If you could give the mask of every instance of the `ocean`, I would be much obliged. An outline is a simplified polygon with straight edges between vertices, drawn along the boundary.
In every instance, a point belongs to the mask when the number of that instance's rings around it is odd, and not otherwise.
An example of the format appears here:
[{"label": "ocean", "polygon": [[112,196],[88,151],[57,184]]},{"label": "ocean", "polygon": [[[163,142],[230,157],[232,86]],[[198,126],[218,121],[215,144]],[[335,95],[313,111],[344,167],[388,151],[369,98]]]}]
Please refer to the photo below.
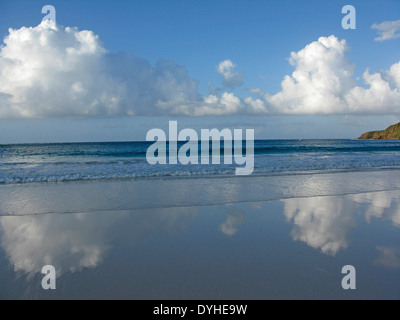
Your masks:
[{"label": "ocean", "polygon": [[[196,177],[227,177],[235,175],[236,164],[223,164],[223,150],[221,146],[221,164],[180,164],[162,164],[150,165],[146,159],[146,151],[153,142],[99,142],[97,143],[57,143],[35,144],[6,144],[0,145],[0,184],[22,184],[36,182],[52,182],[153,178]],[[400,140],[347,140],[255,140],[254,145],[254,170],[252,174],[257,176],[270,175],[303,174],[338,172],[370,171],[387,169],[400,170]],[[178,148],[185,143],[179,141]]]}]

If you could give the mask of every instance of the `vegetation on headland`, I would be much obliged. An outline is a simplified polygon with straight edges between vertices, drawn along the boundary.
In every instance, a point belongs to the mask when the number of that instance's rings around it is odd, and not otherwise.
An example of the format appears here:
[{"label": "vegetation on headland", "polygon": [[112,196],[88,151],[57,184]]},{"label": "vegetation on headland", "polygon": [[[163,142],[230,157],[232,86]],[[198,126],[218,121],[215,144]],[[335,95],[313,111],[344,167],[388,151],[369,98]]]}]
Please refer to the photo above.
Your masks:
[{"label": "vegetation on headland", "polygon": [[400,121],[399,123],[389,126],[387,129],[379,131],[373,131],[367,132],[362,134],[358,139],[400,139]]}]

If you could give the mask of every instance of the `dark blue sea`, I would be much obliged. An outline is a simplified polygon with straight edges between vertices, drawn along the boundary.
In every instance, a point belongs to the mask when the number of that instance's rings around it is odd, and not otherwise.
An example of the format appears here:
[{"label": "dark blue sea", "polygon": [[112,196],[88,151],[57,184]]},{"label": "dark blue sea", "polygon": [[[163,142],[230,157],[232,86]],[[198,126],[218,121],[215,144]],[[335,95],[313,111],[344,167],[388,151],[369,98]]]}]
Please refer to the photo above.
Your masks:
[{"label": "dark blue sea", "polygon": [[[227,176],[235,175],[235,168],[240,167],[234,160],[232,164],[225,164],[221,156],[221,164],[180,164],[160,164],[150,165],[146,159],[146,151],[153,142],[100,142],[98,143],[61,143],[39,144],[10,144],[0,145],[0,184],[19,184],[37,182],[54,182],[88,180],[157,178]],[[400,140],[352,140],[255,140],[254,145],[254,170],[252,175],[276,175],[317,173],[321,172],[378,170],[391,169],[400,169]],[[178,148],[185,144],[180,142]]]}]

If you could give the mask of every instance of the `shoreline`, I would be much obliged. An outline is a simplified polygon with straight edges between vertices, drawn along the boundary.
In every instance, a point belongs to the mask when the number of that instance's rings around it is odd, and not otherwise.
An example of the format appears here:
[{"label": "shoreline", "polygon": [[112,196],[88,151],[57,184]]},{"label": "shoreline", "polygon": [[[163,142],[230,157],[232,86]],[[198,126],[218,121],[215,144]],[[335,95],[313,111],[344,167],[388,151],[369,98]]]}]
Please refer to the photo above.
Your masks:
[{"label": "shoreline", "polygon": [[284,199],[323,196],[353,194],[396,190],[400,190],[400,170],[388,170],[381,171],[344,172],[292,175],[214,177],[210,178],[203,177],[193,179],[189,178],[125,180],[101,181],[71,181],[59,183],[41,183],[0,185],[0,216],[7,216],[34,215],[48,213],[75,213],[97,211],[111,211],[194,206],[203,206],[247,202],[257,202]]}]

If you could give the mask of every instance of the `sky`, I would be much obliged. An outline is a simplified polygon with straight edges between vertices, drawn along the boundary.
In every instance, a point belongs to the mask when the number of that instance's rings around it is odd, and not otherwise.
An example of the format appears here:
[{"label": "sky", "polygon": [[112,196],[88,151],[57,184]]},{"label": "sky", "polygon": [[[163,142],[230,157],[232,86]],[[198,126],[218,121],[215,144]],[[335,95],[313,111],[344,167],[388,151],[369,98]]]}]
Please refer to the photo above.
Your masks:
[{"label": "sky", "polygon": [[[177,119],[179,128],[255,129],[255,139],[275,139],[356,138],[365,131],[380,130],[400,121],[400,0],[308,0],[304,1],[290,0],[271,1],[263,0],[207,0],[77,1],[73,0],[43,1],[1,0],[0,5],[0,32],[2,39],[0,50],[0,143],[123,141],[144,140],[148,131],[153,128],[161,128],[167,131],[169,121]],[[55,18],[41,20],[51,12],[41,13],[44,5],[54,6]],[[354,12],[341,9],[352,4]],[[353,23],[355,28],[343,28],[347,25]]]}]

